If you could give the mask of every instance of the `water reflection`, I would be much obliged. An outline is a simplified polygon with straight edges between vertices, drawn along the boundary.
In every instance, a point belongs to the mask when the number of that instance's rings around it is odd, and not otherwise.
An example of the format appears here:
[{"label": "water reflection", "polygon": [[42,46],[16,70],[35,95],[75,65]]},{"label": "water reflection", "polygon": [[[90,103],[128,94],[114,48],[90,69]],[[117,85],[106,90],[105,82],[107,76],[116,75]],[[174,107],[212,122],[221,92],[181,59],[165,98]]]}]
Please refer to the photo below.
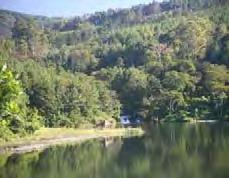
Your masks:
[{"label": "water reflection", "polygon": [[69,145],[52,147],[42,152],[31,153],[27,154],[9,156],[5,155],[0,155],[0,177],[3,178],[185,178],[229,178],[229,126],[222,124],[201,124],[197,125],[173,124],[167,125],[156,125],[150,128],[150,133],[145,137],[124,139],[119,138],[104,140],[94,140],[83,143],[79,145]]}]

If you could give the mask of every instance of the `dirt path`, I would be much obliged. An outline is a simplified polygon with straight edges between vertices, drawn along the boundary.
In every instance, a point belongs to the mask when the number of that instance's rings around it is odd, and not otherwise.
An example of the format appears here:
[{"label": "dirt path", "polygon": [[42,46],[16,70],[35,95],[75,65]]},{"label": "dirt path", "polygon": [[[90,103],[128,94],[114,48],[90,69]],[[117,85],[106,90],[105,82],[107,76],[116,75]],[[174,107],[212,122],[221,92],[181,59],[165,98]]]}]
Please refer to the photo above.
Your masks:
[{"label": "dirt path", "polygon": [[24,153],[34,151],[43,150],[51,146],[63,144],[70,143],[77,143],[91,139],[102,138],[106,138],[106,136],[95,135],[93,136],[84,136],[68,137],[58,138],[43,140],[31,142],[30,144],[25,144],[13,146],[8,146],[0,148],[0,154],[9,153],[15,153],[19,154],[20,153]]},{"label": "dirt path", "polygon": [[[141,130],[137,129],[116,129],[110,130],[90,131],[89,129],[89,133],[83,133],[81,134],[77,133],[77,130],[69,132],[69,130],[45,129],[46,130],[41,130],[42,137],[36,138],[36,136],[32,137],[31,138],[27,140],[22,138],[19,142],[14,142],[10,143],[0,146],[0,154],[10,153],[14,153],[18,154],[23,153],[35,151],[42,150],[52,146],[57,145],[69,143],[77,143],[91,139],[104,138],[114,137],[127,136],[126,134],[128,133],[132,133],[131,135],[133,136],[142,135],[142,134]],[[50,136],[42,136],[49,132],[49,133],[54,134]]]},{"label": "dirt path", "polygon": [[74,137],[58,138],[47,140],[43,140],[35,142],[31,142],[30,144],[24,145],[11,146],[3,148],[0,149],[0,154],[6,153],[7,152],[20,154],[18,153],[24,153],[34,151],[42,150],[47,148],[51,146],[63,144],[68,143],[77,143],[91,139],[100,138],[104,138],[104,136],[77,136],[79,137]]}]

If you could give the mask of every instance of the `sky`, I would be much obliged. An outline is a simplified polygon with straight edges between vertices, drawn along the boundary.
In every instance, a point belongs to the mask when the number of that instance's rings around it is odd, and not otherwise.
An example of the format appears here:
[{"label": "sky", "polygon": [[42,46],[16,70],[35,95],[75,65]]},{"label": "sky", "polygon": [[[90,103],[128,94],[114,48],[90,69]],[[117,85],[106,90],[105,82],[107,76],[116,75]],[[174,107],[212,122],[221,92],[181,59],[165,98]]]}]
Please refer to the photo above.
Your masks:
[{"label": "sky", "polygon": [[36,15],[43,15],[51,17],[55,16],[56,17],[69,17],[73,16],[82,15],[95,12],[98,11],[102,11],[106,10],[110,8],[114,9],[117,8],[125,8],[130,7],[134,5],[141,4],[146,4],[151,2],[154,0],[0,0],[0,9],[4,9]]}]

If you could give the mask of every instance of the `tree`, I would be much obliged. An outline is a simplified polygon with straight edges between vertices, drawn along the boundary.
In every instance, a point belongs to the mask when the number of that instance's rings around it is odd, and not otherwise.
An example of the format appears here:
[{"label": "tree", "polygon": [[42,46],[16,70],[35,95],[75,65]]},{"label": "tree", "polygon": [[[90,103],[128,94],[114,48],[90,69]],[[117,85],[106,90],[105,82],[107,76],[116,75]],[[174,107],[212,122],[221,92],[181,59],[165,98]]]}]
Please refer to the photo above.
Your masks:
[{"label": "tree", "polygon": [[195,87],[194,82],[195,82],[194,78],[189,75],[190,74],[180,72],[172,71],[165,73],[165,77],[163,81],[162,82],[165,88],[169,89],[170,90],[174,90],[182,92],[186,89],[191,90]]},{"label": "tree", "polygon": [[227,66],[222,65],[206,64],[204,70],[204,84],[206,88],[210,93],[214,93],[216,94],[222,92],[228,93],[229,91],[229,85],[228,87],[229,79],[229,70],[225,67]]},{"label": "tree", "polygon": [[8,39],[0,39],[0,61],[5,60],[3,59],[8,59],[11,55],[13,47],[13,45],[14,45],[12,40]]},{"label": "tree", "polygon": [[173,43],[173,47],[178,56],[179,57],[183,59],[192,59],[190,58],[196,59],[203,58],[206,52],[207,47],[207,43],[208,43],[212,28],[212,23],[206,18],[194,17],[191,19],[187,19],[181,23],[178,27],[176,31],[176,35]]},{"label": "tree", "polygon": [[13,74],[9,69],[8,71],[6,64],[5,64],[1,67],[0,74],[0,114],[1,112],[0,119],[0,138],[6,139],[15,134],[33,133],[35,130],[39,128],[40,124],[40,118],[35,111],[30,110],[27,106],[27,98],[22,89],[20,82],[16,79],[15,78]]},{"label": "tree", "polygon": [[224,116],[223,110],[224,111],[227,106],[226,100],[227,101],[228,100],[229,88],[228,84],[229,82],[229,70],[225,67],[227,66],[219,65],[207,64],[205,65],[204,76],[204,85],[206,88],[211,97],[211,101],[210,101],[213,105],[213,111],[216,112],[217,117],[220,117],[222,120]]},{"label": "tree", "polygon": [[66,68],[69,69],[74,72],[85,72],[95,68],[97,64],[97,60],[94,55],[89,52],[91,51],[85,50],[73,50],[68,57],[68,59],[65,65]]},{"label": "tree", "polygon": [[46,35],[43,30],[39,28],[35,21],[31,20],[32,19],[25,21],[24,19],[20,19],[20,18],[16,20],[14,27],[12,30],[13,34],[13,38],[15,41],[15,47],[17,52],[19,56],[22,55],[22,57],[26,57],[30,56],[31,57],[35,57],[40,58],[47,54],[48,49],[49,45],[48,44],[48,40]]}]

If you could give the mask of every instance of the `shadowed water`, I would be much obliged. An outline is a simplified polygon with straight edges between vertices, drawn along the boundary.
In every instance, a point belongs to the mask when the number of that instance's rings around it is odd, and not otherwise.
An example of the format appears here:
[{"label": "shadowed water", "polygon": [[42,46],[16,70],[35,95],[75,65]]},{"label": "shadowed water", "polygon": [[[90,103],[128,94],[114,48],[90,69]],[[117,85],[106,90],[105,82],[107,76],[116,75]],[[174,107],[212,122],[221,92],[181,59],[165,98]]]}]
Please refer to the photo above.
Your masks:
[{"label": "shadowed water", "polygon": [[163,125],[156,125],[147,130],[150,133],[143,137],[127,138],[118,138],[106,140],[93,140],[77,145],[72,145],[58,146],[47,149],[42,152],[38,152],[18,155],[0,155],[0,178],[229,178],[229,126],[226,124],[199,124],[195,125],[185,124],[165,124]]}]

